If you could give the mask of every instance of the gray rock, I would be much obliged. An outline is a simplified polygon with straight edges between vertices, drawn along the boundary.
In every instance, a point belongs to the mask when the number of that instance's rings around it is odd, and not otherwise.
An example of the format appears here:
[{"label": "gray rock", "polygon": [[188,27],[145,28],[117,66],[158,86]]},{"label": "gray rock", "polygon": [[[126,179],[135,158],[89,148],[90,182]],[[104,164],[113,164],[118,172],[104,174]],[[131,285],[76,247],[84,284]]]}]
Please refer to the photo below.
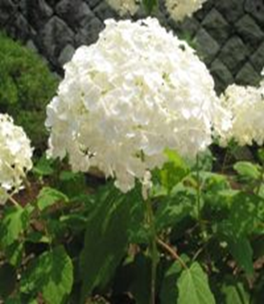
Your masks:
[{"label": "gray rock", "polygon": [[213,61],[210,67],[210,71],[215,81],[215,86],[217,93],[220,93],[224,91],[229,84],[233,83],[234,79],[231,72],[229,70],[219,59],[217,59]]},{"label": "gray rock", "polygon": [[236,30],[239,35],[246,43],[251,49],[256,49],[263,40],[264,38],[264,33],[255,21],[251,16],[247,14],[242,17],[235,25]]},{"label": "gray rock", "polygon": [[94,13],[93,12],[85,2],[82,2],[77,12],[76,17],[77,20],[76,21],[78,24],[80,28],[85,27],[86,23],[95,17]]},{"label": "gray rock", "polygon": [[58,2],[60,0],[46,0],[47,4],[52,7],[56,7],[55,6]]},{"label": "gray rock", "polygon": [[[215,1],[215,8],[222,14],[223,14],[228,22],[234,23],[240,18],[244,15],[244,11],[243,2],[245,1],[239,0],[217,0],[219,1]],[[250,0],[251,2],[253,1],[251,0]]]},{"label": "gray rock", "polygon": [[232,73],[234,75],[235,75],[247,59],[247,57],[249,54],[248,50],[246,46],[243,42],[240,37],[236,36],[232,36],[226,43],[222,48],[220,52],[220,54],[218,58],[225,64]]},{"label": "gray rock", "polygon": [[18,37],[20,40],[25,41],[31,36],[31,28],[28,22],[24,16],[22,14],[18,13],[16,16],[15,20],[13,21],[13,25],[16,30],[15,38],[16,37]]},{"label": "gray rock", "polygon": [[77,14],[81,5],[82,1],[80,0],[70,1],[72,0],[62,0],[56,5],[55,10],[56,14],[62,19],[70,26],[73,28],[74,28],[78,27],[78,23],[77,25],[76,22],[78,19]]},{"label": "gray rock", "polygon": [[203,28],[219,43],[223,43],[228,37],[231,29],[230,25],[219,12],[219,11],[214,8],[206,15],[207,16],[203,19],[202,24]]},{"label": "gray rock", "polygon": [[244,85],[256,85],[259,83],[260,79],[260,74],[257,73],[250,62],[247,62],[240,70],[237,74],[235,78],[237,84]]},{"label": "gray rock", "polygon": [[245,13],[246,12],[252,15],[254,18],[256,20],[262,25],[264,26],[264,2],[261,0],[257,0],[251,1],[253,0],[245,0],[245,6],[244,4],[245,9]]},{"label": "gray rock", "polygon": [[38,53],[38,49],[33,40],[31,39],[26,42],[26,47],[27,47],[36,53]]},{"label": "gray rock", "polygon": [[38,30],[41,29],[53,14],[53,10],[52,9],[45,1],[46,0],[33,0],[35,1],[30,0],[26,0],[27,8],[27,18],[30,22],[31,26]]},{"label": "gray rock", "polygon": [[193,14],[193,18],[198,19],[196,20],[200,20],[198,21],[201,22],[212,8],[213,6],[214,1],[206,1],[198,11],[197,11]]},{"label": "gray rock", "polygon": [[17,0],[17,6],[18,10],[24,14],[26,17],[27,15],[27,0]]},{"label": "gray rock", "polygon": [[84,0],[89,6],[91,9],[94,9],[96,5],[97,6],[102,0]]},{"label": "gray rock", "polygon": [[208,64],[212,61],[219,50],[220,48],[217,42],[209,35],[205,29],[201,28],[197,33],[194,39],[196,40],[198,53],[205,63]]},{"label": "gray rock", "polygon": [[100,32],[104,27],[103,23],[97,18],[95,17],[91,19],[87,19],[85,24],[84,25],[78,32],[75,37],[75,45],[78,46],[83,45],[87,45],[95,42],[98,38]]},{"label": "gray rock", "polygon": [[186,35],[192,37],[196,34],[200,27],[201,27],[199,22],[194,18],[186,18],[180,25],[178,31],[183,38],[185,34]]},{"label": "gray rock", "polygon": [[109,18],[113,18],[117,19],[121,18],[118,15],[118,14],[114,9],[110,7],[106,1],[101,1],[99,5],[95,7],[95,9],[93,11],[94,13],[99,19],[104,20]]},{"label": "gray rock", "polygon": [[68,44],[73,44],[74,33],[73,32],[67,25],[63,20],[56,16],[53,16],[48,22],[45,26],[40,33],[40,41],[43,49],[42,50],[52,62],[57,61],[56,59],[59,55],[64,47]]},{"label": "gray rock", "polygon": [[264,41],[259,47],[253,54],[250,58],[250,61],[254,67],[255,70],[259,73],[261,72],[264,67]]},{"label": "gray rock", "polygon": [[1,0],[0,7],[0,25],[1,27],[4,26],[11,21],[14,16],[13,15],[15,12],[15,7],[14,3],[10,0]]},{"label": "gray rock", "polygon": [[70,44],[67,44],[61,52],[58,59],[58,63],[62,66],[69,61],[70,61],[75,51],[74,47]]}]

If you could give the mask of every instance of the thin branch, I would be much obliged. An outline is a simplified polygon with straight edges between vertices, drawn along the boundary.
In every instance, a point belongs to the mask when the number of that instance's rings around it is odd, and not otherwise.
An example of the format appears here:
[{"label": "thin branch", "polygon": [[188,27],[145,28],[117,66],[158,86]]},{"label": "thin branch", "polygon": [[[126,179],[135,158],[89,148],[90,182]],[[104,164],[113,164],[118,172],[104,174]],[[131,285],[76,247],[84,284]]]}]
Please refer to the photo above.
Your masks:
[{"label": "thin branch", "polygon": [[179,262],[184,269],[188,269],[187,265],[185,263],[173,248],[169,245],[160,239],[158,237],[156,240],[158,244],[170,254],[175,260],[179,261]]}]

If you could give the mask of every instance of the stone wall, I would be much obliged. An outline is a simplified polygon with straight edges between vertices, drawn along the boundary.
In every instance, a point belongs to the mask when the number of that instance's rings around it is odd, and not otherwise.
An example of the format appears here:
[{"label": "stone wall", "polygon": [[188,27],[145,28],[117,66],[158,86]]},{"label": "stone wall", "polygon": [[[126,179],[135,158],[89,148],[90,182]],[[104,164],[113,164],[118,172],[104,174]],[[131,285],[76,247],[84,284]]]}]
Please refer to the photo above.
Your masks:
[{"label": "stone wall", "polygon": [[[180,35],[192,40],[198,52],[210,69],[216,81],[217,90],[221,91],[229,84],[234,82],[242,84],[257,84],[264,63],[264,0],[208,0],[202,10],[198,11],[192,18],[186,19],[181,25],[172,20],[162,5],[159,17],[162,23]],[[106,18],[119,18],[116,12],[108,6],[107,2],[99,0],[0,0],[0,28],[6,30],[13,38],[22,40],[28,46],[36,50],[45,57],[53,69],[60,73],[62,65],[70,59],[75,49],[82,44],[89,44],[95,42]],[[141,11],[135,18],[144,16]]]}]

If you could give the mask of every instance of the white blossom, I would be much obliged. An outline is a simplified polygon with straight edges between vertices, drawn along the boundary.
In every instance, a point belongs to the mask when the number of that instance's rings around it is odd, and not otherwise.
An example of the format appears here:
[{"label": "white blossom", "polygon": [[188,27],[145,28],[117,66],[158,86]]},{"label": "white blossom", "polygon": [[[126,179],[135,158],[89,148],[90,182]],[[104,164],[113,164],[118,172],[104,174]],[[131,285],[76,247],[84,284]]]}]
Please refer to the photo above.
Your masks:
[{"label": "white blossom", "polygon": [[195,12],[201,8],[203,4],[207,0],[165,0],[165,6],[167,10],[170,14],[172,18],[178,21],[182,21],[185,17],[190,17]]},{"label": "white blossom", "polygon": [[8,197],[10,195],[18,191],[22,186],[22,182],[26,172],[32,168],[32,163],[31,159],[32,155],[32,150],[30,146],[30,142],[26,135],[21,127],[15,126],[11,117],[6,114],[0,114],[0,204],[4,204]]},{"label": "white blossom", "polygon": [[227,110],[231,112],[232,118],[231,122],[232,126],[229,130],[226,136],[229,140],[232,138],[237,141],[241,145],[250,145],[254,142],[260,145],[262,145],[264,141],[264,122],[263,118],[264,108],[264,83],[258,87],[248,86],[230,85],[226,90],[221,96],[221,100],[223,105]]},{"label": "white blossom", "polygon": [[140,0],[107,0],[107,3],[116,11],[121,15],[119,16],[125,16],[123,15],[129,14],[132,16],[138,11],[140,4]]},{"label": "white blossom", "polygon": [[48,105],[46,125],[50,131],[48,155],[63,158],[67,153],[73,170],[86,172],[91,167],[96,167],[104,173],[106,177],[111,176],[115,178],[117,187],[125,192],[134,187],[135,179],[144,180],[145,172],[162,166],[166,160],[163,152],[165,148],[174,149],[186,157],[193,157],[201,150],[205,149],[212,142],[212,127],[218,136],[230,126],[214,90],[214,82],[207,69],[188,45],[160,26],[156,19],[149,18],[135,22],[107,20],[106,26],[96,43],[90,46],[83,46],[78,49],[70,62],[65,65],[65,77],[59,86],[58,93]]}]

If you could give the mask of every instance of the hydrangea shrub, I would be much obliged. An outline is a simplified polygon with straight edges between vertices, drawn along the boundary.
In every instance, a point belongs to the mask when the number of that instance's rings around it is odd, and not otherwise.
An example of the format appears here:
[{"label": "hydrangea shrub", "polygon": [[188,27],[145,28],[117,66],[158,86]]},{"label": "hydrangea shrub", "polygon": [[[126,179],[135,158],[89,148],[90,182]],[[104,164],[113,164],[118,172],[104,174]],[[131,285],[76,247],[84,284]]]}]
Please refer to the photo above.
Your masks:
[{"label": "hydrangea shrub", "polygon": [[135,178],[142,180],[146,171],[162,166],[166,160],[163,152],[167,148],[175,150],[185,157],[192,157],[212,143],[213,129],[215,134],[221,134],[223,130],[229,128],[228,116],[222,108],[214,90],[214,82],[205,65],[188,45],[160,26],[157,20],[149,18],[138,22],[108,20],[99,40],[91,46],[83,46],[78,49],[70,62],[65,65],[65,77],[59,86],[58,93],[47,107],[47,115],[46,126],[50,129],[49,148],[49,156],[63,158],[67,153],[73,170],[86,172],[91,167],[96,167],[106,175],[116,178],[116,186],[125,192],[134,187]]},{"label": "hydrangea shrub", "polygon": [[32,155],[32,149],[30,145],[30,142],[24,131],[21,127],[14,125],[12,118],[6,114],[0,114],[0,204],[4,204],[9,196],[17,192],[21,189],[23,181],[27,172],[32,168],[32,163],[31,159]]}]

